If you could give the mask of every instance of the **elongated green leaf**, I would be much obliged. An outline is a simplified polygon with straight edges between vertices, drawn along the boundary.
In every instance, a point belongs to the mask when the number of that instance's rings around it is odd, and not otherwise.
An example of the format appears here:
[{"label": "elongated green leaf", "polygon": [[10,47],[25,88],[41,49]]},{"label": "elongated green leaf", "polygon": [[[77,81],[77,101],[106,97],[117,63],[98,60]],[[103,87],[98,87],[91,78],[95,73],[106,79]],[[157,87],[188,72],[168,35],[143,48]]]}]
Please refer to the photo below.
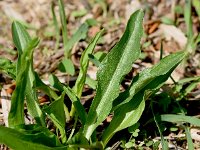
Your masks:
[{"label": "elongated green leaf", "polygon": [[164,121],[176,123],[181,122],[186,122],[194,125],[200,127],[200,119],[199,119],[195,117],[182,115],[168,114],[165,114],[161,115],[161,120]]},{"label": "elongated green leaf", "polygon": [[67,47],[68,36],[67,31],[67,25],[66,20],[67,22],[66,18],[64,6],[63,0],[59,0],[58,2],[59,6],[60,22],[61,20],[62,27],[62,31],[63,43],[66,56],[69,57],[69,51],[66,51]]},{"label": "elongated green leaf", "polygon": [[67,43],[66,49],[64,50],[69,51],[72,49],[76,42],[80,41],[81,40],[86,38],[87,37],[88,27],[89,27],[87,23],[83,23],[78,29],[72,36]]},{"label": "elongated green leaf", "polygon": [[53,1],[52,0],[51,7],[51,11],[53,19],[53,20],[55,31],[56,42],[55,47],[56,51],[58,49],[59,43],[60,34],[59,27],[57,19],[54,8],[55,8],[55,5]]},{"label": "elongated green leaf", "polygon": [[[82,93],[82,92],[85,84],[87,71],[88,66],[89,62],[89,56],[87,56],[93,52],[97,42],[101,35],[102,35],[103,31],[102,29],[100,32],[98,32],[94,38],[83,53],[80,60],[80,69],[78,77],[75,84],[73,88],[74,93],[75,93],[80,100]],[[74,116],[75,110],[74,106],[73,105],[70,113],[71,116]]]},{"label": "elongated green leaf", "polygon": [[[19,74],[24,66],[24,62],[27,55],[28,59],[28,66],[26,66],[26,69],[28,69],[28,72],[22,77],[26,78],[27,81],[24,81],[24,84],[26,84],[26,88],[22,89],[25,93],[27,102],[28,110],[32,116],[36,119],[37,123],[41,124],[41,125],[45,126],[45,124],[43,114],[41,109],[38,103],[37,95],[35,87],[36,87],[35,82],[35,74],[33,70],[33,51],[29,49],[26,48],[31,41],[31,38],[28,33],[23,26],[19,22],[15,21],[14,23],[13,21],[12,28],[13,40],[16,46],[19,53],[18,52],[17,71],[17,76],[19,76]],[[36,47],[39,42],[39,40],[38,40],[32,48]],[[21,56],[24,55],[24,58]]]},{"label": "elongated green leaf", "polygon": [[11,60],[5,58],[1,58],[0,56],[0,70],[4,71],[4,72],[14,79],[16,79],[16,65],[13,61],[12,63]]},{"label": "elongated green leaf", "polygon": [[84,135],[85,135],[87,139],[89,139],[95,129],[106,117],[110,112],[112,107],[112,103],[114,99],[118,96],[120,83],[124,76],[125,75],[131,70],[132,63],[139,57],[140,53],[140,40],[143,32],[142,27],[142,22],[144,14],[142,10],[139,10],[134,13],[130,18],[127,25],[125,32],[121,39],[117,44],[104,59],[99,67],[99,69],[97,75],[98,84],[97,87],[97,92],[95,97],[92,103],[85,126],[84,127]]},{"label": "elongated green leaf", "polygon": [[187,27],[187,35],[189,40],[191,40],[193,35],[192,24],[192,20],[191,15],[192,17],[191,12],[192,14],[191,7],[191,0],[185,0],[184,15],[185,22]]},{"label": "elongated green leaf", "polygon": [[[119,97],[114,100],[113,105],[113,110],[114,110],[120,106],[130,101],[135,94],[136,94],[145,88],[151,83],[153,82],[157,83],[157,82],[162,84],[166,79],[167,81],[168,76],[165,77],[166,73],[168,75],[184,58],[186,54],[183,52],[178,52],[174,54],[172,54],[164,58],[157,64],[151,68],[146,69],[142,71],[139,75],[133,78],[131,85],[125,92],[121,93],[120,93]],[[163,80],[160,80],[161,79]]]},{"label": "elongated green leaf", "polygon": [[55,101],[53,102],[47,107],[43,109],[47,114],[51,120],[52,120],[55,125],[60,131],[61,135],[62,143],[66,143],[67,138],[66,140],[65,125],[65,117],[64,106],[64,102],[65,90],[60,97]]},{"label": "elongated green leaf", "polygon": [[33,39],[28,45],[26,49],[25,47],[25,52],[21,55],[21,59],[18,61],[21,61],[21,65],[23,62],[23,67],[21,68],[20,69],[16,78],[16,87],[13,93],[11,100],[11,109],[9,115],[9,126],[13,126],[20,125],[24,124],[24,104],[25,92],[27,85],[27,75],[29,70],[29,66],[31,61],[31,56],[33,52],[33,48],[38,45],[38,39]]},{"label": "elongated green leaf", "polygon": [[29,68],[29,70],[27,80],[26,95],[26,99],[29,113],[34,117],[38,124],[43,125],[41,126],[46,126],[45,123],[45,121],[43,113],[39,105],[39,101],[38,100],[36,88],[35,73],[33,67],[33,55],[32,53]]},{"label": "elongated green leaf", "polygon": [[164,150],[169,150],[168,146],[168,142],[164,139],[164,137],[162,133],[162,131],[158,122],[157,118],[154,113],[153,107],[153,103],[151,100],[151,108],[154,120],[155,123],[157,127],[161,138],[161,142],[162,148]]},{"label": "elongated green leaf", "polygon": [[199,82],[200,81],[200,77],[198,76],[196,77],[191,77],[182,79],[178,81],[178,84],[184,84],[190,82]]},{"label": "elongated green leaf", "polygon": [[142,114],[143,111],[145,107],[145,102],[143,97],[144,95],[144,93],[139,93],[141,94],[137,94],[134,98],[134,102],[131,103],[131,101],[128,103],[123,105],[118,109],[114,112],[114,116],[110,124],[107,129],[103,132],[102,140],[105,146],[115,133],[119,131],[128,127],[129,127],[137,122]]},{"label": "elongated green leaf", "polygon": [[82,93],[83,88],[85,83],[87,71],[88,66],[89,62],[89,60],[88,55],[92,53],[96,45],[96,44],[103,32],[103,30],[101,30],[101,31],[97,33],[95,37],[91,42],[83,53],[80,60],[80,69],[79,74],[74,87],[73,88],[74,92],[76,93],[78,98],[80,98]]},{"label": "elongated green leaf", "polygon": [[30,35],[26,32],[26,30],[22,24],[17,21],[14,21],[12,24],[12,34],[14,43],[17,48],[19,55],[21,55],[25,47],[27,47],[27,45],[30,41],[31,39]]},{"label": "elongated green leaf", "polygon": [[185,127],[186,136],[188,145],[188,150],[194,150],[194,146],[191,136],[190,132],[189,127]]},{"label": "elongated green leaf", "polygon": [[56,136],[49,132],[48,129],[39,127],[39,128],[31,130],[25,131],[19,131],[14,129],[3,127],[5,126],[0,126],[0,143],[2,143],[6,145],[15,150],[21,150],[25,149],[32,150],[58,150],[64,150],[68,149],[67,146],[64,146],[59,143],[59,141]]},{"label": "elongated green leaf", "polygon": [[69,86],[65,85],[62,84],[55,75],[54,76],[53,74],[49,77],[51,82],[49,83],[53,84],[52,83],[55,85],[51,85],[54,87],[62,91],[64,90],[72,102],[72,103],[77,111],[78,115],[80,118],[82,123],[84,124],[86,119],[87,114],[83,106],[80,102],[80,100]]},{"label": "elongated green leaf", "polygon": [[129,89],[119,95],[119,97],[115,100],[113,104],[114,116],[110,124],[103,134],[103,143],[106,144],[115,133],[130,126],[131,126],[136,123],[139,119],[144,109],[144,102],[151,93],[161,87],[162,85],[168,78],[174,69],[181,61],[184,57],[186,53],[180,52],[179,53],[173,54],[162,59],[159,64],[156,65],[151,68],[145,70],[141,72],[141,74],[137,76],[133,79],[132,83]]},{"label": "elongated green leaf", "polygon": [[[49,81],[52,86],[62,92],[64,91],[64,87],[63,89],[64,84],[63,86],[62,84],[55,75],[51,74],[49,77]],[[70,119],[70,115],[67,107],[66,106],[65,104],[64,107],[65,115],[68,122]],[[50,89],[45,88],[48,90]],[[51,92],[51,91],[52,90],[48,91]]]}]

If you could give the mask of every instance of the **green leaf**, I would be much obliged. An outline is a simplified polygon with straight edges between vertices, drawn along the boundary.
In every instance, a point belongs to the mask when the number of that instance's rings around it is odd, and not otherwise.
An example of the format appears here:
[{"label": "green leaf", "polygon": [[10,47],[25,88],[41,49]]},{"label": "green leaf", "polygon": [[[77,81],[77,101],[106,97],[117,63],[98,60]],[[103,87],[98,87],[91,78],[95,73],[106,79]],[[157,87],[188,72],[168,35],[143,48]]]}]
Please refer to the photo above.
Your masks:
[{"label": "green leaf", "polygon": [[99,67],[100,64],[105,57],[106,55],[106,53],[100,51],[94,54],[95,55],[90,54],[89,57],[90,61],[96,66]]},{"label": "green leaf", "polygon": [[97,86],[97,92],[95,97],[90,108],[88,116],[86,123],[84,127],[84,133],[87,139],[89,139],[95,129],[106,117],[110,112],[112,108],[112,103],[114,99],[118,96],[120,84],[124,76],[131,70],[132,64],[140,55],[140,42],[143,31],[142,28],[142,22],[144,14],[142,10],[138,10],[130,18],[127,25],[125,32],[121,39],[104,59],[99,67],[97,74],[98,85]]},{"label": "green leaf", "polygon": [[72,102],[72,103],[77,111],[78,114],[80,118],[82,123],[84,124],[86,119],[87,114],[86,113],[85,109],[81,103],[80,104],[80,99],[78,98],[74,92],[69,86],[65,85],[62,84],[55,75],[52,74],[50,77],[51,82],[49,83],[53,84],[51,83],[55,84],[53,86],[62,91],[64,90]]},{"label": "green leaf", "polygon": [[[75,93],[80,100],[82,93],[82,92],[85,84],[87,71],[89,63],[89,57],[88,55],[92,53],[93,53],[95,47],[99,39],[103,32],[103,30],[99,31],[101,32],[98,32],[94,38],[83,53],[80,60],[80,69],[78,77],[75,84],[73,88],[74,93]],[[72,115],[70,116],[74,116],[75,110],[74,106],[73,105],[70,113]]]},{"label": "green leaf", "polygon": [[67,86],[65,86],[63,87],[66,92],[66,93],[72,102],[72,103],[76,110],[79,117],[80,117],[82,124],[85,124],[86,118],[87,118],[87,114],[84,107],[83,106],[80,102],[80,99],[79,99],[71,88]]},{"label": "green leaf", "polygon": [[63,85],[59,80],[54,74],[50,74],[49,77],[49,82],[51,86],[60,91],[63,91],[64,90]]},{"label": "green leaf", "polygon": [[67,47],[68,36],[67,33],[67,25],[66,20],[67,22],[66,18],[64,6],[63,0],[58,0],[59,10],[60,19],[62,26],[62,31],[63,43],[65,52],[67,59],[69,56],[69,51],[66,51]]},{"label": "green leaf", "polygon": [[76,10],[71,13],[72,16],[76,18],[77,17],[81,17],[87,14],[87,10],[86,9],[82,9],[80,10]]},{"label": "green leaf", "polygon": [[181,115],[167,114],[163,114],[165,115],[161,115],[161,120],[163,121],[175,123],[182,122],[186,122],[194,125],[200,127],[200,119],[196,118],[196,117]]},{"label": "green leaf", "polygon": [[67,144],[69,144],[71,147],[71,145],[79,147],[77,146],[80,145],[88,145],[89,147],[89,142],[88,141],[81,132],[79,132],[74,136],[73,137],[73,138],[68,141]]},{"label": "green leaf", "polygon": [[97,42],[102,34],[103,32],[103,30],[99,31],[101,32],[98,32],[94,38],[83,53],[80,60],[80,69],[79,74],[74,87],[73,88],[74,91],[77,95],[79,99],[81,97],[83,88],[85,83],[87,71],[88,66],[89,62],[89,60],[88,55],[93,53],[95,47],[97,43]]},{"label": "green leaf", "polygon": [[182,79],[178,81],[178,84],[184,84],[190,82],[199,82],[200,81],[200,77],[198,76],[196,77],[191,77]]},{"label": "green leaf", "polygon": [[68,52],[72,49],[75,44],[79,41],[86,38],[87,36],[88,28],[88,24],[87,23],[83,23],[78,29],[72,36],[67,43],[66,49],[64,49]]},{"label": "green leaf", "polygon": [[86,76],[86,79],[85,84],[86,84],[91,87],[91,88],[95,90],[97,85],[97,81],[95,80],[94,80],[88,76]]},{"label": "green leaf", "polygon": [[174,20],[173,20],[169,18],[164,16],[164,17],[161,18],[161,22],[168,25],[174,25]]},{"label": "green leaf", "polygon": [[114,116],[110,124],[106,130],[104,131],[102,139],[103,139],[103,143],[106,144],[115,133],[121,130],[131,126],[136,123],[139,119],[143,111],[145,106],[145,102],[144,101],[149,97],[151,93],[161,87],[162,85],[168,78],[174,69],[181,61],[185,56],[185,53],[181,52],[178,52],[178,53],[170,55],[164,58],[156,65],[151,68],[147,69],[146,69],[133,79],[133,80],[130,87],[124,92],[119,95],[119,96],[113,103]]},{"label": "green leaf", "polygon": [[13,126],[20,125],[24,124],[24,103],[25,93],[27,86],[28,73],[31,60],[32,57],[31,56],[33,52],[33,48],[38,45],[38,39],[35,39],[31,40],[25,49],[19,60],[18,60],[20,64],[22,64],[20,69],[17,75],[16,80],[16,87],[12,95],[11,100],[11,109],[9,115],[8,122],[9,120],[9,126]]},{"label": "green leaf", "polygon": [[46,112],[48,116],[51,119],[55,125],[60,131],[61,135],[62,143],[66,143],[67,138],[66,140],[65,125],[65,117],[64,106],[64,102],[65,90],[60,97],[55,101],[53,102],[47,107],[43,109],[45,113]]},{"label": "green leaf", "polygon": [[53,1],[52,0],[51,7],[51,11],[53,19],[54,26],[55,30],[55,36],[56,40],[55,49],[57,50],[59,45],[59,41],[60,35],[59,27],[57,19],[54,8],[55,8],[55,5]]},{"label": "green leaf", "polygon": [[12,63],[11,60],[4,58],[0,57],[0,70],[4,71],[4,72],[14,79],[16,79],[16,65],[13,61]]},{"label": "green leaf", "polygon": [[71,60],[67,58],[64,58],[61,62],[58,67],[61,72],[65,72],[73,76],[75,73],[75,69],[73,64]]},{"label": "green leaf", "polygon": [[58,96],[53,89],[52,89],[44,83],[43,82],[39,77],[37,73],[35,71],[35,83],[36,81],[35,85],[36,83],[36,88],[42,91],[50,97],[54,99],[57,99],[58,97]]},{"label": "green leaf", "polygon": [[119,97],[114,100],[113,105],[113,110],[117,109],[119,106],[124,104],[128,102],[132,99],[133,96],[152,84],[153,83],[158,85],[161,84],[166,81],[171,73],[174,69],[185,57],[185,52],[178,52],[174,54],[172,54],[162,59],[161,60],[159,63],[150,68],[148,68],[142,71],[140,74],[133,78],[131,85],[125,92],[121,93],[120,93]]},{"label": "green leaf", "polygon": [[189,129],[189,127],[185,127],[186,136],[188,145],[188,150],[194,150],[194,146],[191,136]]},{"label": "green leaf", "polygon": [[106,57],[107,53],[100,51],[96,52],[94,55],[101,63],[102,61],[105,57]]},{"label": "green leaf", "polygon": [[193,36],[192,21],[191,15],[192,17],[191,11],[192,13],[191,8],[191,0],[185,0],[184,15],[185,22],[187,27],[187,35],[190,41],[191,40]]},{"label": "green leaf", "polygon": [[89,53],[89,58],[92,63],[97,67],[99,67],[99,66],[101,63],[100,62],[94,55],[90,54]]},{"label": "green leaf", "polygon": [[151,100],[151,105],[150,103],[153,116],[154,120],[154,121],[157,127],[161,138],[161,142],[162,148],[164,150],[169,150],[168,146],[168,142],[164,139],[164,137],[162,133],[162,130],[158,122],[158,118],[157,120],[158,117],[155,116],[153,106],[153,102],[152,101],[154,100]]},{"label": "green leaf", "polygon": [[8,146],[12,149],[19,150],[25,149],[32,150],[64,150],[68,149],[67,146],[65,146],[61,145],[59,141],[55,135],[48,131],[49,130],[40,126],[36,127],[31,125],[26,127],[31,129],[24,130],[20,130],[20,131],[14,129],[3,127],[5,126],[0,126],[0,143],[2,143]]},{"label": "green leaf", "polygon": [[198,0],[192,0],[193,7],[194,7],[199,17],[199,22],[200,20],[200,8],[199,10],[200,6],[200,1]]},{"label": "green leaf", "polygon": [[102,140],[104,144],[104,147],[107,143],[112,137],[115,133],[119,131],[128,127],[129,127],[137,122],[142,114],[143,111],[145,107],[145,102],[142,93],[134,97],[134,102],[130,103],[130,102],[121,106],[121,107],[114,112],[114,116],[110,124],[107,129],[103,132],[102,139]]},{"label": "green leaf", "polygon": [[[26,88],[22,89],[25,90],[26,98],[27,102],[28,110],[32,116],[36,119],[37,123],[42,125],[45,126],[44,117],[41,108],[40,108],[35,87],[36,87],[35,82],[35,74],[33,68],[33,52],[31,49],[27,49],[29,43],[31,43],[31,39],[33,42],[35,40],[34,46],[32,46],[32,49],[36,47],[38,45],[39,41],[38,38],[36,41],[36,39],[32,40],[31,38],[28,33],[23,26],[23,25],[16,21],[14,21],[12,25],[12,30],[13,40],[18,51],[17,71],[17,79],[19,74],[19,73],[24,66],[25,57],[27,56],[28,60],[28,66],[26,66],[26,69],[28,69],[28,72],[25,74],[24,75],[27,81],[24,81],[24,84],[26,84]],[[24,55],[24,58],[21,56]]]},{"label": "green leaf", "polygon": [[22,24],[17,21],[14,21],[12,24],[12,34],[14,43],[17,48],[17,49],[20,56],[24,50],[25,47],[27,47],[27,45],[30,41],[31,39],[30,35],[26,32],[26,30]]}]

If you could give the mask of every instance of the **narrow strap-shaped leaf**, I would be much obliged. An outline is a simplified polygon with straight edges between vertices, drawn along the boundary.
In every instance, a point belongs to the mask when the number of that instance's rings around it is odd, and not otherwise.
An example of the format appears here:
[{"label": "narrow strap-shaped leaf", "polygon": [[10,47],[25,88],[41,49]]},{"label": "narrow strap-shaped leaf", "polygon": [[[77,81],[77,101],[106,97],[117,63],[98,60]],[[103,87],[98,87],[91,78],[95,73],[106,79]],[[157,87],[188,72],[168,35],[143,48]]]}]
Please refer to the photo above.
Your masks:
[{"label": "narrow strap-shaped leaf", "polygon": [[186,135],[188,146],[188,150],[194,150],[194,146],[190,132],[189,127],[185,127],[184,126]]},{"label": "narrow strap-shaped leaf", "polygon": [[55,36],[56,40],[55,49],[56,51],[58,49],[59,43],[60,34],[59,27],[57,19],[54,8],[55,8],[55,4],[54,1],[52,1],[51,6],[51,11],[53,19],[54,26],[55,30]]},{"label": "narrow strap-shaped leaf", "polygon": [[[43,114],[39,104],[36,91],[35,78],[35,74],[33,70],[33,51],[29,49],[26,48],[29,43],[31,42],[31,38],[28,33],[23,26],[23,25],[16,21],[14,23],[13,21],[12,28],[13,40],[16,46],[19,53],[18,52],[17,71],[17,76],[19,76],[18,74],[24,66],[24,58],[22,58],[22,56],[23,54],[25,58],[27,54],[29,65],[25,67],[27,67],[28,71],[24,76],[28,76],[26,78],[26,87],[23,92],[27,93],[26,94],[26,98],[27,102],[28,110],[30,113],[36,120],[38,124],[45,126],[45,124]],[[33,48],[37,46],[39,42],[39,40],[37,40],[37,43],[33,43],[36,45],[31,47],[33,47]]]},{"label": "narrow strap-shaped leaf", "polygon": [[9,120],[9,126],[11,126],[13,127],[17,125],[21,125],[24,124],[24,105],[25,91],[27,86],[27,82],[29,67],[31,60],[31,56],[33,52],[33,48],[37,45],[38,41],[38,39],[33,39],[28,45],[25,51],[21,56],[21,59],[18,61],[23,61],[23,67],[18,71],[20,71],[17,76],[16,79],[16,87],[12,95],[11,100],[11,109],[9,115],[8,122]]},{"label": "narrow strap-shaped leaf", "polygon": [[30,42],[31,38],[29,34],[26,31],[26,30],[22,24],[17,21],[14,21],[12,24],[12,34],[14,43],[17,48],[17,49],[19,53],[19,55],[21,55],[24,49],[27,45],[28,42]]},{"label": "narrow strap-shaped leaf", "polygon": [[45,121],[45,119],[42,111],[40,107],[37,95],[36,87],[35,74],[33,67],[33,55],[32,53],[29,68],[28,76],[27,80],[26,95],[26,100],[28,108],[28,110],[33,117],[34,117],[38,124],[43,125],[41,126],[46,126]]},{"label": "narrow strap-shaped leaf", "polygon": [[163,84],[169,77],[172,72],[185,56],[185,52],[178,52],[180,53],[173,54],[164,58],[156,65],[151,68],[145,70],[139,75],[133,79],[131,86],[116,99],[114,106],[115,106],[114,111],[114,116],[110,124],[106,130],[104,131],[102,139],[103,139],[103,143],[106,144],[115,133],[132,125],[136,123],[139,119],[144,109],[144,101],[149,97],[152,92],[160,88]]},{"label": "narrow strap-shaped leaf", "polygon": [[[55,135],[48,133],[48,134],[42,131],[39,132],[37,131],[22,132],[14,129],[3,127],[5,126],[0,126],[0,143],[2,143],[15,150],[21,150],[25,149],[32,150],[66,150],[68,149],[67,146],[64,146],[60,144],[55,144],[59,142],[59,141]],[[41,129],[44,130],[45,130],[45,128]]]},{"label": "narrow strap-shaped leaf", "polygon": [[81,24],[81,25],[78,29],[72,36],[67,43],[66,49],[64,50],[69,51],[72,49],[76,42],[80,41],[81,39],[85,39],[87,37],[88,27],[89,27],[87,23],[85,23]]},{"label": "narrow strap-shaped leaf", "polygon": [[194,125],[200,127],[200,119],[199,119],[195,117],[182,115],[168,114],[165,114],[161,115],[161,120],[163,121],[175,123],[182,122],[186,122]]},{"label": "narrow strap-shaped leaf", "polygon": [[88,66],[89,62],[89,57],[88,55],[92,53],[96,45],[96,44],[103,32],[103,30],[101,30],[101,31],[97,33],[95,37],[91,42],[83,53],[80,60],[80,69],[79,74],[74,87],[73,88],[74,91],[77,95],[79,99],[81,97],[83,88],[85,83],[87,71]]},{"label": "narrow strap-shaped leaf", "polygon": [[65,91],[63,91],[62,95],[55,101],[53,102],[47,107],[43,109],[48,115],[51,120],[52,120],[55,125],[60,131],[62,143],[66,143],[67,138],[66,140],[65,125],[65,118],[64,105],[64,101]]},{"label": "narrow strap-shaped leaf", "polygon": [[60,19],[62,26],[62,32],[63,42],[65,53],[67,56],[68,58],[69,56],[69,51],[66,50],[67,48],[68,35],[67,32],[67,25],[66,20],[67,22],[66,18],[64,6],[63,0],[58,0],[59,8]]},{"label": "narrow strap-shaped leaf", "polygon": [[98,84],[97,87],[97,92],[95,97],[92,103],[84,129],[84,133],[87,139],[89,139],[95,129],[106,117],[110,112],[112,105],[113,100],[118,96],[120,83],[124,76],[131,70],[132,64],[139,57],[140,53],[140,42],[143,31],[142,27],[142,23],[144,14],[142,10],[138,10],[132,15],[129,20],[124,34],[120,40],[110,52],[104,59],[99,67],[97,75]]},{"label": "narrow strap-shaped leaf", "polygon": [[[91,42],[83,53],[80,60],[80,68],[78,77],[75,84],[73,88],[74,93],[76,94],[79,99],[80,99],[82,94],[83,88],[85,84],[87,71],[89,62],[89,57],[88,55],[92,53],[93,53],[95,47],[97,43],[97,42],[102,34],[103,32],[103,30],[99,31],[101,32],[98,32]],[[72,108],[70,114],[72,116],[73,116],[75,112],[75,109],[73,105],[72,104]]]}]

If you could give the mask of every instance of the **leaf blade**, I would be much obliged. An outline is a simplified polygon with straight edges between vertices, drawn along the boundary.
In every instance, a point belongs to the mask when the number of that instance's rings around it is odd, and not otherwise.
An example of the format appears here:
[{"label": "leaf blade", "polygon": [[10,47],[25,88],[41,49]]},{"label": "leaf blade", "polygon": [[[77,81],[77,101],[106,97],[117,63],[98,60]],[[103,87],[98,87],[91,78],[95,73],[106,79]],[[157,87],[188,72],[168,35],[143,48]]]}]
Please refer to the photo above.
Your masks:
[{"label": "leaf blade", "polygon": [[65,90],[60,97],[55,101],[50,104],[49,106],[43,109],[48,115],[51,120],[52,120],[55,125],[60,131],[61,135],[62,143],[66,143],[67,139],[66,140],[65,124],[65,117],[64,106],[64,102]]},{"label": "leaf blade", "polygon": [[[7,128],[3,126],[0,126],[0,143],[4,143],[5,144],[11,148],[17,150],[25,149],[34,150],[52,150],[54,149],[63,150],[67,149],[67,146],[62,146],[56,136],[49,132],[48,129],[43,128],[38,130],[38,129],[30,131],[19,131],[15,129]],[[40,126],[39,128],[41,128]]]},{"label": "leaf blade", "polygon": [[104,132],[102,137],[103,141],[104,144],[108,144],[107,143],[114,134],[115,133],[132,125],[136,123],[139,119],[144,109],[144,103],[147,98],[156,90],[162,86],[162,85],[168,78],[176,66],[183,60],[185,56],[185,52],[178,52],[180,53],[173,54],[168,56],[164,58],[156,65],[151,68],[146,69],[142,71],[139,75],[134,78],[132,82],[130,87],[125,92],[121,93],[117,99],[113,102],[114,108],[113,107],[114,115],[114,116],[110,124],[106,130]]},{"label": "leaf blade", "polygon": [[[44,126],[45,126],[45,124],[43,114],[38,103],[37,95],[35,87],[36,87],[35,82],[35,74],[33,70],[33,49],[38,45],[39,41],[40,40],[36,38],[32,40],[30,36],[23,25],[19,22],[15,20],[12,24],[12,31],[13,39],[14,43],[17,48],[18,52],[18,57],[16,69],[16,75],[18,79],[16,79],[16,81],[21,79],[22,78],[22,85],[26,85],[24,87],[19,85],[16,86],[18,86],[18,90],[22,90],[20,94],[19,92],[19,97],[14,93],[12,94],[15,94],[14,98],[23,98],[25,97],[21,95],[26,95],[28,109],[31,115],[35,118],[38,123]],[[22,99],[18,101],[22,102],[18,104],[20,105],[21,108],[23,104],[22,104],[24,100]],[[19,80],[16,84],[21,84]],[[22,115],[24,113],[20,112],[19,114]],[[21,72],[24,72],[23,77]],[[12,105],[15,105],[13,101]],[[21,122],[23,117],[21,116]],[[19,109],[22,111],[22,108]],[[25,92],[25,94],[21,94]],[[23,71],[25,70],[26,72]]]},{"label": "leaf blade", "polygon": [[19,54],[23,54],[22,53],[24,49],[27,45],[27,44],[31,39],[30,35],[27,33],[23,25],[17,21],[14,21],[12,24],[12,31],[13,41],[18,50]]},{"label": "leaf blade", "polygon": [[11,109],[9,115],[8,122],[9,120],[9,126],[15,126],[24,124],[24,104],[25,92],[24,92],[27,86],[27,82],[29,67],[31,61],[31,57],[33,50],[33,48],[37,45],[38,41],[38,39],[32,39],[27,46],[27,47],[19,60],[19,63],[23,63],[23,67],[21,68],[20,69],[16,78],[16,87],[12,95],[11,100]]},{"label": "leaf blade", "polygon": [[103,30],[101,30],[101,31],[97,33],[95,37],[91,42],[83,53],[80,60],[80,69],[79,74],[74,87],[73,88],[74,92],[77,94],[78,98],[80,98],[82,93],[83,87],[85,83],[87,71],[88,66],[89,62],[89,57],[87,56],[93,52],[97,42],[102,34],[103,32]]},{"label": "leaf blade", "polygon": [[[88,118],[84,127],[84,135],[85,135],[88,140],[95,129],[106,117],[110,112],[112,106],[112,102],[118,95],[119,89],[119,85],[123,76],[129,72],[131,68],[132,63],[139,57],[140,51],[140,41],[142,34],[142,22],[144,14],[142,10],[140,10],[136,12],[131,16],[124,34],[121,39],[117,44],[104,59],[101,64],[98,71],[97,76],[98,84],[97,93],[93,101],[89,111]],[[135,50],[134,52],[131,50]]]},{"label": "leaf blade", "polygon": [[182,115],[168,114],[165,114],[161,115],[161,120],[163,121],[176,123],[174,122],[187,122],[189,123],[197,126],[200,127],[200,119],[199,119],[195,117]]}]

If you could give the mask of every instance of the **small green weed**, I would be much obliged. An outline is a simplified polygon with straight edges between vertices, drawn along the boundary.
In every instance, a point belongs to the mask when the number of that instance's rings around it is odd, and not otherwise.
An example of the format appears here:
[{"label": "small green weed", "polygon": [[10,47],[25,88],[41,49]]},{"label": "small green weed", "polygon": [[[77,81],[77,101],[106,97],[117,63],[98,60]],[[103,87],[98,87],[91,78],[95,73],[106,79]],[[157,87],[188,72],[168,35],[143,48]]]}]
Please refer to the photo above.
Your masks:
[{"label": "small green weed", "polygon": [[[61,83],[55,75],[50,75],[49,79],[52,86],[62,93],[59,96],[51,87],[44,84],[33,68],[33,50],[39,43],[38,38],[32,38],[21,24],[16,21],[13,22],[12,27],[13,40],[18,52],[18,58],[17,62],[12,62],[5,58],[1,58],[1,68],[16,81],[16,87],[12,95],[11,102],[11,109],[9,115],[9,128],[0,125],[0,142],[9,146],[10,148],[18,150],[25,149],[33,150],[68,149],[102,149],[106,148],[108,143],[116,133],[124,129],[129,128],[133,137],[138,135],[139,130],[133,127],[139,120],[145,108],[145,100],[152,94],[160,88],[169,77],[173,71],[186,55],[186,52],[179,52],[170,55],[164,58],[157,64],[150,68],[145,69],[141,73],[134,77],[129,88],[120,93],[120,85],[125,75],[130,72],[133,62],[137,60],[140,56],[140,41],[142,36],[143,30],[142,26],[144,13],[141,9],[132,14],[129,20],[125,31],[121,39],[101,61],[97,63],[99,67],[97,74],[97,84],[92,86],[96,89],[96,94],[89,109],[88,114],[80,101],[85,83],[88,82],[86,75],[89,62],[96,44],[103,33],[103,30],[97,33],[83,53],[80,60],[80,68],[78,77],[73,88]],[[199,126],[199,119],[190,117],[181,115],[161,115],[162,121],[185,121]],[[42,107],[39,104],[37,93],[39,89],[52,98],[52,102],[48,105]],[[106,129],[102,133],[97,137],[96,130],[111,112],[114,114],[112,120]],[[67,38],[64,28],[66,27],[63,9],[61,0],[59,0],[60,12],[63,35],[66,39],[63,39],[65,51],[67,49]],[[35,120],[36,124],[26,125],[24,119],[24,104],[25,100],[30,114]],[[45,118],[48,118],[52,121],[57,129],[56,134],[52,133],[46,126]],[[70,120],[71,116],[74,116],[75,122],[69,135],[66,132],[66,120]],[[70,112],[64,101],[65,94],[69,97],[73,105]],[[127,148],[134,144],[134,140],[131,138],[130,143],[123,145]],[[152,141],[146,141],[146,146],[155,145]],[[65,62],[63,63],[63,69],[66,69]],[[68,58],[68,50],[67,53],[64,61]],[[78,123],[82,127],[76,127]],[[52,10],[53,13],[53,5]]]}]

